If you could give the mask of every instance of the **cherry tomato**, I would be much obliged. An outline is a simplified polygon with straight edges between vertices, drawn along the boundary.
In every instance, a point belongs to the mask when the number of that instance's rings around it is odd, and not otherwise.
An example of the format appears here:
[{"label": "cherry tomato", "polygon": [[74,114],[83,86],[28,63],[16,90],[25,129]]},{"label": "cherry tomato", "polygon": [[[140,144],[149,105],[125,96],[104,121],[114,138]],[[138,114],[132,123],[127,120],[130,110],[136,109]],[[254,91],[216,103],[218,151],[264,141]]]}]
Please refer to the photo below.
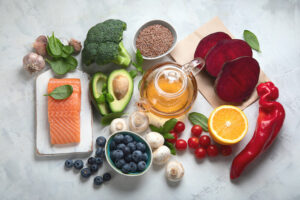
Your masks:
[{"label": "cherry tomato", "polygon": [[212,144],[208,146],[206,150],[208,155],[209,156],[214,157],[218,155],[218,147],[216,145],[212,145]]},{"label": "cherry tomato", "polygon": [[194,125],[191,130],[192,134],[197,137],[199,137],[202,133],[202,127],[199,125]]},{"label": "cherry tomato", "polygon": [[200,137],[199,140],[200,145],[204,147],[205,148],[206,148],[211,144],[211,140],[209,136],[205,135],[204,135]]},{"label": "cherry tomato", "polygon": [[172,143],[176,143],[178,137],[177,134],[173,131],[171,131],[170,134],[172,134],[174,137],[174,139],[167,139],[168,142]]},{"label": "cherry tomato", "polygon": [[182,139],[178,139],[176,142],[175,146],[177,150],[185,150],[187,147],[187,142],[186,141]]},{"label": "cherry tomato", "polygon": [[231,146],[223,145],[220,147],[220,151],[223,156],[228,156],[232,153],[232,149]]},{"label": "cherry tomato", "polygon": [[195,150],[194,154],[195,153],[196,158],[201,159],[205,157],[206,156],[206,152],[205,148],[201,147],[199,147]]},{"label": "cherry tomato", "polygon": [[178,135],[178,133],[182,133],[183,132],[185,128],[185,124],[183,122],[179,121],[178,121],[175,126],[174,129],[174,130]]},{"label": "cherry tomato", "polygon": [[198,147],[199,147],[199,139],[196,137],[190,137],[188,140],[188,144],[190,148],[195,149]]}]

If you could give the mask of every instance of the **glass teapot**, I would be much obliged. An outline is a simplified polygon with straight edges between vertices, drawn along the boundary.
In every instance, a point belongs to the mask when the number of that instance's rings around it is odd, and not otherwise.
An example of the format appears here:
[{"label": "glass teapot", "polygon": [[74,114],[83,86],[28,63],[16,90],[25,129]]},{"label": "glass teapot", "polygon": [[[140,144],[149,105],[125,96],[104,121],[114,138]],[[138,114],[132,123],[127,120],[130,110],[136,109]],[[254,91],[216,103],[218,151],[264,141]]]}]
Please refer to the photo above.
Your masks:
[{"label": "glass teapot", "polygon": [[204,59],[198,58],[186,64],[182,65],[172,62],[165,62],[152,67],[145,73],[141,81],[140,90],[140,100],[138,104],[139,107],[146,112],[150,112],[155,115],[159,117],[166,118],[177,118],[187,113],[191,108],[197,96],[197,83],[195,77],[195,75],[201,71],[204,66]]}]

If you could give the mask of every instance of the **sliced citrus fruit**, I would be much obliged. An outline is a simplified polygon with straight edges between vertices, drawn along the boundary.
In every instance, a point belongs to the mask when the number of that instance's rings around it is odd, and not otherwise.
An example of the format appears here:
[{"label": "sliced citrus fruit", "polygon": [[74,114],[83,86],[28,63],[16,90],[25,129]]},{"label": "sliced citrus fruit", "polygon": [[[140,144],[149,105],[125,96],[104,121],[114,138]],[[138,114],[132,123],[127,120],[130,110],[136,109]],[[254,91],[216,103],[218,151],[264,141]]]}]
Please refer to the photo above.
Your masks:
[{"label": "sliced citrus fruit", "polygon": [[248,128],[248,121],[244,112],[237,107],[235,106],[228,105],[224,105],[215,109],[211,114],[208,120],[208,126],[209,132],[215,142],[220,143],[218,144],[229,145],[234,144],[242,140],[245,135],[246,135]]}]

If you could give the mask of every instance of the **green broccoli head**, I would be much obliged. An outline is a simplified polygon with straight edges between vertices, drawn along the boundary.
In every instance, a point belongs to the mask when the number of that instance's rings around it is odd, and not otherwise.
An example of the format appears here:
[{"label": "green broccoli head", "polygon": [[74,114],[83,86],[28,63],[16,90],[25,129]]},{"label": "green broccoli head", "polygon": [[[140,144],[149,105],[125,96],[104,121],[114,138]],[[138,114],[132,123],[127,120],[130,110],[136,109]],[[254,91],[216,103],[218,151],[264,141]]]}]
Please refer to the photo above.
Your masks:
[{"label": "green broccoli head", "polygon": [[87,37],[84,43],[84,48],[82,52],[82,59],[84,64],[89,65],[94,62],[100,65],[102,65],[110,63],[114,63],[126,67],[130,64],[131,60],[130,55],[124,47],[122,42],[123,36],[123,31],[126,30],[126,23],[120,20],[109,19],[92,27],[87,33]]}]

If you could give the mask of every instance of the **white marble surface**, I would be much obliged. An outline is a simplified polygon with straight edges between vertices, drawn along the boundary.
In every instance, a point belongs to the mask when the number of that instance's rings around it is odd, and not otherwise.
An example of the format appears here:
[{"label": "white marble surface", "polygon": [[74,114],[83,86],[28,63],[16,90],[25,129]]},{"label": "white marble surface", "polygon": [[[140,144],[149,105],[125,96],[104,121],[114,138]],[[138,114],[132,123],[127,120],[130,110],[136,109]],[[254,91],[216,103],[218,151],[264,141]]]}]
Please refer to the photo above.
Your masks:
[{"label": "white marble surface", "polygon": [[[101,1],[97,0],[83,1],[77,0],[61,1],[57,0],[47,1],[29,0],[25,1],[9,0],[0,0],[0,84],[1,88],[0,109],[0,200],[15,199],[33,200],[41,199],[198,199],[300,199],[300,133],[300,78],[300,0],[254,0],[244,1],[228,0],[224,1],[218,0],[194,0],[184,1],[176,0],[154,1],[123,1]],[[244,29],[252,30],[257,35],[261,44],[262,54],[254,53],[254,57],[258,60],[262,68],[280,89],[280,100],[286,108],[286,120],[281,132],[272,147],[249,168],[237,182],[232,183],[229,179],[229,171],[233,156],[226,158],[220,156],[215,159],[206,159],[202,162],[197,162],[189,151],[175,157],[184,164],[186,171],[184,179],[177,185],[171,185],[165,180],[163,168],[154,167],[146,175],[136,178],[130,178],[114,175],[112,181],[99,188],[94,188],[92,179],[83,182],[77,172],[67,171],[63,167],[65,158],[39,158],[35,156],[35,131],[34,86],[35,78],[25,72],[22,68],[22,57],[31,50],[31,42],[40,34],[49,34],[54,30],[57,36],[71,37],[84,40],[87,31],[92,25],[109,18],[120,18],[127,22],[129,30],[125,32],[125,46],[129,48],[136,29],[147,20],[158,18],[169,21],[176,28],[179,40],[213,17],[218,15],[235,37],[241,38]],[[250,123],[249,131],[246,137],[234,150],[234,155],[250,140],[255,127],[258,107],[256,103],[245,110]],[[192,110],[208,114],[213,110],[200,94]],[[94,136],[107,135],[107,130],[96,123],[100,117],[94,116]],[[98,173],[102,173],[110,169],[106,165]],[[138,98],[136,90],[131,105]],[[182,137],[188,138],[190,132],[186,131]],[[134,110],[133,106],[128,110]]]}]

